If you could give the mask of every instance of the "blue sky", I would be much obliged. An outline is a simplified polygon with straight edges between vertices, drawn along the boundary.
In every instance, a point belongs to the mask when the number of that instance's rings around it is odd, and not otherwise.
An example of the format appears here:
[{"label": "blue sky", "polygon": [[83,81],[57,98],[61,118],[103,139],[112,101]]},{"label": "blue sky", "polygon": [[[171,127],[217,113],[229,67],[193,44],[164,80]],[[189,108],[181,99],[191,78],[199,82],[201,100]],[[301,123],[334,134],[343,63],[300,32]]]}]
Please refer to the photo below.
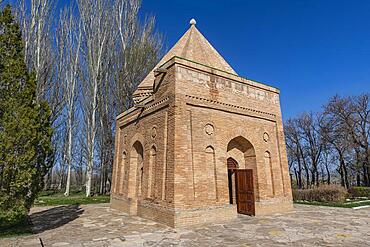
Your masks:
[{"label": "blue sky", "polygon": [[[197,21],[197,27],[229,63],[239,75],[277,87],[281,90],[281,101],[284,120],[293,117],[305,111],[318,111],[334,94],[345,95],[354,95],[370,91],[370,0],[209,0],[143,0],[141,12],[142,16],[150,14],[156,16],[158,30],[165,35],[165,48],[170,49],[189,27],[189,20],[194,17]],[[69,0],[60,0],[59,4],[62,5]]]},{"label": "blue sky", "polygon": [[345,1],[339,0],[243,0],[200,0],[196,1],[162,0],[143,0],[142,13],[155,15],[157,20],[157,27],[165,36],[165,44],[168,50],[178,40],[187,29],[191,18],[196,18],[198,28],[236,71],[239,75],[278,87],[281,91],[281,100],[284,119],[295,116],[304,111],[317,111],[333,94],[352,95],[370,91],[370,1],[350,0]]}]

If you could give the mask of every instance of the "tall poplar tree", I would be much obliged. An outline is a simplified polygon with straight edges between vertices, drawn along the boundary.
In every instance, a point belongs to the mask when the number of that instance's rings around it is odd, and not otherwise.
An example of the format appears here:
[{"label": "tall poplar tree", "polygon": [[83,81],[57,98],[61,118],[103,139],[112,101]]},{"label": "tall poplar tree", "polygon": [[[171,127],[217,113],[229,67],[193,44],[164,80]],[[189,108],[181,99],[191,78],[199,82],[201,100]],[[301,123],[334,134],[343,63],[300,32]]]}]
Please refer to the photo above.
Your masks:
[{"label": "tall poplar tree", "polygon": [[52,130],[50,122],[50,111],[47,102],[36,99],[36,83],[34,75],[29,72],[24,61],[24,50],[21,31],[12,14],[10,6],[6,6],[0,13],[0,227],[18,223],[25,218],[38,193],[43,187],[44,176],[52,164],[53,158],[53,151],[51,142]]}]

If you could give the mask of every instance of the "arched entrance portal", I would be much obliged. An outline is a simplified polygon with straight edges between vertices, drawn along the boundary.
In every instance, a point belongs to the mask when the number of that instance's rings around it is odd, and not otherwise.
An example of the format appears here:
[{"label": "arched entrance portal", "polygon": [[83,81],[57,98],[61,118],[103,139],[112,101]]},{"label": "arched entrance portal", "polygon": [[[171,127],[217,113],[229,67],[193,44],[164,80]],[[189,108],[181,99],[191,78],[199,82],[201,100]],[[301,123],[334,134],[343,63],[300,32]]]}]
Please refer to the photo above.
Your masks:
[{"label": "arched entrance portal", "polygon": [[253,146],[248,140],[241,136],[233,138],[228,144],[227,149],[227,154],[229,158],[227,159],[228,175],[229,197],[230,204],[237,204],[238,213],[250,215],[254,215],[255,213],[254,179],[253,176],[254,172],[253,172],[256,168],[256,158],[255,151]]}]

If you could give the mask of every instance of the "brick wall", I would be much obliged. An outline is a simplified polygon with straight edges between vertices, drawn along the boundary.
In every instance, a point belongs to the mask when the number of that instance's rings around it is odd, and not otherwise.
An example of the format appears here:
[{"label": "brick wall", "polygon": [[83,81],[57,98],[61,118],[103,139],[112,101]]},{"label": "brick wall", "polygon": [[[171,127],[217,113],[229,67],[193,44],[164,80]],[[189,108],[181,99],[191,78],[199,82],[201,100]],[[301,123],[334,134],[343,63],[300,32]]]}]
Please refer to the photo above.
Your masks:
[{"label": "brick wall", "polygon": [[[292,208],[290,183],[279,99],[279,90],[214,69],[177,58],[173,58],[165,64],[168,73],[158,73],[155,80],[156,90],[152,96],[146,100],[144,108],[131,109],[117,117],[116,154],[113,172],[113,182],[112,207],[172,226],[183,226],[236,217],[236,206],[229,204],[228,172],[226,163],[227,157],[232,157],[239,162],[239,168],[253,169],[254,182],[254,191],[256,215],[285,211]],[[143,148],[143,162],[137,161],[138,154],[136,145],[139,141]]]}]

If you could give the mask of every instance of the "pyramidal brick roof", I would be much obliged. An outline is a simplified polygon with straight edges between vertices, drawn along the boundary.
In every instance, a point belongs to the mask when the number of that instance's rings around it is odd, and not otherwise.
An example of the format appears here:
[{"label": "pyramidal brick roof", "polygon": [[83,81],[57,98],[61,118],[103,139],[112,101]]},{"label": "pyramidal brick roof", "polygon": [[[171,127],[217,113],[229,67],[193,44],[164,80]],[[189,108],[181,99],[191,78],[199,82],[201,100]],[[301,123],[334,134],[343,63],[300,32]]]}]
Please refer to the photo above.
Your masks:
[{"label": "pyramidal brick roof", "polygon": [[178,41],[168,52],[145,78],[139,85],[138,88],[134,94],[139,92],[143,90],[147,90],[151,88],[154,82],[155,77],[153,71],[175,56],[183,58],[205,65],[237,75],[237,74],[233,69],[216,50],[201,33],[195,26],[196,22],[193,18],[190,22],[190,27],[182,37]]}]

